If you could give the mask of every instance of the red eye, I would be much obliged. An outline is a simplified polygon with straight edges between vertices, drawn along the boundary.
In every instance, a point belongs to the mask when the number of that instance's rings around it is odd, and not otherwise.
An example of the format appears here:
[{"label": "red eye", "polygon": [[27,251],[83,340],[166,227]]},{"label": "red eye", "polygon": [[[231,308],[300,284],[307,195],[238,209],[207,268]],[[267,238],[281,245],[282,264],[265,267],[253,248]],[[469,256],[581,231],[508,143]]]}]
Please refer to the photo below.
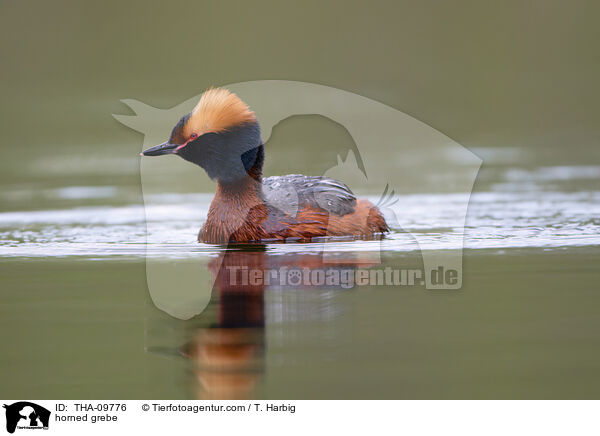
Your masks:
[{"label": "red eye", "polygon": [[198,135],[196,133],[192,133],[190,136],[190,139],[195,139]]}]

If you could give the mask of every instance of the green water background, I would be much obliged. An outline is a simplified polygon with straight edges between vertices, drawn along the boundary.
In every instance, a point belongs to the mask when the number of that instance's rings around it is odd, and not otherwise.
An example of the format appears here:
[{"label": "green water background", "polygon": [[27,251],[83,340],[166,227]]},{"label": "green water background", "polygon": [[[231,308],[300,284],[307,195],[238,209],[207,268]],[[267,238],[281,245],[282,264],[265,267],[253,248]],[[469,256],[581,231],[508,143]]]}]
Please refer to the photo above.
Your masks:
[{"label": "green water background", "polygon": [[[305,2],[296,5],[271,2],[144,2],[0,1],[0,82],[2,86],[0,183],[2,211],[45,209],[97,204],[141,204],[138,154],[142,135],[119,124],[110,114],[129,112],[119,99],[134,98],[160,108],[169,108],[213,85],[260,79],[300,80],[333,86],[373,98],[422,120],[470,149],[503,148],[525,152],[538,165],[598,165],[600,161],[600,85],[598,3],[581,1],[441,2]],[[331,303],[350,312],[328,324],[287,325],[289,342],[268,348],[260,396],[270,398],[599,398],[598,372],[600,353],[598,247],[557,250],[515,249],[504,252],[471,251],[466,253],[463,290],[449,293],[375,288],[337,294]],[[188,364],[183,360],[145,352],[147,325],[154,315],[147,294],[144,260],[92,260],[88,258],[0,259],[0,344],[0,397],[10,398],[194,398]],[[331,164],[348,138],[331,126],[290,121],[287,134],[273,138],[289,147],[277,147],[267,162],[268,173],[320,173],[323,169],[313,157],[315,153]],[[51,187],[117,185],[122,195],[106,200],[56,201],[37,193]],[[319,336],[330,329],[343,331],[334,347]],[[484,175],[495,176],[485,165],[474,190],[485,190]],[[568,190],[589,189],[590,181],[572,181]]]}]

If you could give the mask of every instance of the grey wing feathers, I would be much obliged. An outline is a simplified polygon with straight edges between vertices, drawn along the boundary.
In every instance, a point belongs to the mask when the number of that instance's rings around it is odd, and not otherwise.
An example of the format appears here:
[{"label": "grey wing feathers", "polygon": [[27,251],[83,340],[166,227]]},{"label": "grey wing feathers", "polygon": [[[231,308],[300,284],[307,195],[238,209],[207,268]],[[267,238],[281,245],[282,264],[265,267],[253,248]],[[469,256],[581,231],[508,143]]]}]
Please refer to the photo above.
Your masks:
[{"label": "grey wing feathers", "polygon": [[290,215],[295,216],[297,212],[305,207],[320,208],[331,214],[342,216],[353,212],[356,204],[356,197],[344,183],[330,178],[315,176],[293,175],[276,176],[263,179],[263,192],[266,203]]}]

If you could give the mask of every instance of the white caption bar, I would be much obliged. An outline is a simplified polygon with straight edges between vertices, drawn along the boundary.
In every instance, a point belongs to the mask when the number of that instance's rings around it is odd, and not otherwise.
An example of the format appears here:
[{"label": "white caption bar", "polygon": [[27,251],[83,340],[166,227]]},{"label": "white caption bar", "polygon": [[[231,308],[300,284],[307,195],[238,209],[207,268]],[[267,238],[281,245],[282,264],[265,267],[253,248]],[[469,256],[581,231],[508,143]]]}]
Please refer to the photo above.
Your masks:
[{"label": "white caption bar", "polygon": [[136,434],[142,431],[165,432],[214,431],[240,434],[252,428],[265,435],[298,434],[339,434],[345,430],[355,434],[369,434],[378,428],[386,428],[393,433],[412,435],[520,435],[542,434],[547,435],[598,435],[600,431],[597,414],[600,409],[599,401],[275,401],[153,401],[59,401],[37,400],[4,400],[2,424],[8,431],[20,436],[33,435],[32,430],[46,429],[42,435],[105,435],[116,430],[121,434]]}]

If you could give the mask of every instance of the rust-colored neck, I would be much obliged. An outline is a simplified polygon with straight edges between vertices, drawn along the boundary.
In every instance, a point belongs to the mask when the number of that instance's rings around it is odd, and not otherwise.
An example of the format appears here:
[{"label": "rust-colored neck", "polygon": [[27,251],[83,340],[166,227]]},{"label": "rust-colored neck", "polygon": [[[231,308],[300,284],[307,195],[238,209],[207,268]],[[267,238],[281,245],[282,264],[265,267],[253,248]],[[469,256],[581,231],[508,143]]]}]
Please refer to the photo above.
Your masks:
[{"label": "rust-colored neck", "polygon": [[267,209],[262,194],[262,182],[249,175],[241,180],[227,184],[218,181],[216,193],[209,210],[206,222],[199,234],[199,241],[207,243],[221,243],[233,240],[257,240],[263,237],[261,224],[267,216]]}]

